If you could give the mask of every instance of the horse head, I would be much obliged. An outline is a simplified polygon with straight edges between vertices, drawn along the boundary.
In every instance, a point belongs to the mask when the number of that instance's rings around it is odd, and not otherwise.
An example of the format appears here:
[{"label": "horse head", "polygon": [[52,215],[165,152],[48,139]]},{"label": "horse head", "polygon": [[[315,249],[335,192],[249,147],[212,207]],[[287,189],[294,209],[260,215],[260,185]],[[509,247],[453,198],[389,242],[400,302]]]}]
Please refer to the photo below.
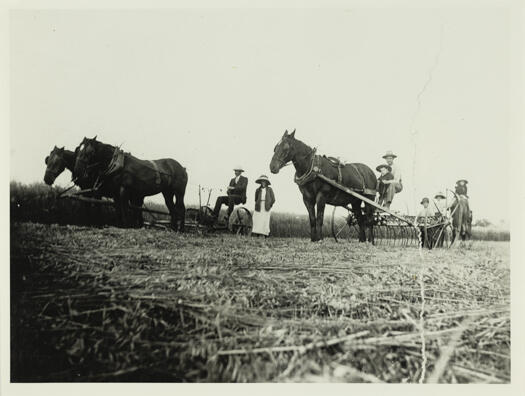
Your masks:
[{"label": "horse head", "polygon": [[45,159],[46,169],[44,180],[47,185],[52,185],[58,176],[65,170],[66,166],[66,162],[64,157],[65,147],[59,148],[55,145],[53,149],[50,153]]},{"label": "horse head", "polygon": [[295,152],[293,143],[295,140],[294,136],[295,134],[295,129],[290,135],[287,130],[286,130],[280,141],[277,144],[274,149],[274,153],[271,160],[270,165],[270,170],[273,174],[277,174],[281,168],[285,166],[288,163],[293,160]]},{"label": "horse head", "polygon": [[97,145],[96,136],[92,139],[84,137],[81,143],[75,150],[76,157],[75,161],[74,170],[74,174],[78,177],[88,178],[88,170],[90,166],[94,163],[97,151]]}]

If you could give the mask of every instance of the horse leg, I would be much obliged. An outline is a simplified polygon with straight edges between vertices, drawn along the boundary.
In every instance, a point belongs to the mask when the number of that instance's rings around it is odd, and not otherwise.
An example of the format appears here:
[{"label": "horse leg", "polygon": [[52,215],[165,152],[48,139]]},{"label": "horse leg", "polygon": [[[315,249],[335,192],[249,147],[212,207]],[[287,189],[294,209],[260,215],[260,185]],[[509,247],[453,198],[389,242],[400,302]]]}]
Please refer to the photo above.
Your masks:
[{"label": "horse leg", "polygon": [[308,200],[303,196],[303,201],[308,211],[311,231],[311,239],[312,243],[317,241],[316,225],[315,206],[315,202],[312,202]]},{"label": "horse leg", "polygon": [[113,198],[114,202],[114,206],[116,217],[116,224],[112,224],[118,226],[122,226],[121,210],[120,197],[118,196],[114,196]]},{"label": "horse leg", "polygon": [[359,227],[359,242],[366,242],[365,225],[365,218],[362,212],[361,205],[361,201],[357,201],[352,203],[352,210],[355,216],[357,223]]},{"label": "horse leg", "polygon": [[163,191],[162,193],[164,197],[165,201],[165,203],[169,211],[171,219],[171,228],[176,231],[177,229],[177,213],[174,202],[173,201],[174,193],[170,191]]},{"label": "horse leg", "polygon": [[[143,216],[141,211],[137,209],[133,209],[133,226],[137,227],[138,228],[142,228],[144,225],[144,221]],[[144,198],[142,197],[136,197],[132,199],[131,200],[132,205],[138,207],[138,208],[142,207],[144,202]]]},{"label": "horse leg", "polygon": [[129,226],[130,223],[128,214],[130,207],[130,198],[128,190],[124,186],[120,186],[120,203],[121,215],[122,225],[124,228]]},{"label": "horse leg", "polygon": [[324,213],[326,202],[326,201],[322,193],[318,193],[317,197],[316,198],[317,209],[316,222],[316,236],[317,240],[323,240],[322,229],[324,217]]},{"label": "horse leg", "polygon": [[176,192],[175,195],[176,203],[175,201],[175,206],[177,215],[178,229],[179,232],[184,232],[185,230],[185,208],[184,199],[185,191],[181,191],[183,192]]},{"label": "horse leg", "polygon": [[375,208],[369,204],[365,204],[365,221],[366,231],[368,234],[368,241],[374,245],[375,245],[374,234],[373,225],[374,227],[374,216]]}]

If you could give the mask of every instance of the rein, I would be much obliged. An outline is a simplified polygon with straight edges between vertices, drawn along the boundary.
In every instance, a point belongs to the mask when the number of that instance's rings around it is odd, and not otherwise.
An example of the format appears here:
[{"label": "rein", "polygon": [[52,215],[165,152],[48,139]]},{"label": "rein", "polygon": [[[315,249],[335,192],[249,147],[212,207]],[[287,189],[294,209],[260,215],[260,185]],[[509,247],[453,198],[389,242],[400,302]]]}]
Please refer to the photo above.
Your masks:
[{"label": "rein", "polygon": [[73,188],[75,187],[75,183],[77,179],[78,178],[75,178],[71,180],[71,183],[73,183],[71,186],[64,190],[60,193],[58,194],[58,198],[62,197],[65,193],[69,191]]}]

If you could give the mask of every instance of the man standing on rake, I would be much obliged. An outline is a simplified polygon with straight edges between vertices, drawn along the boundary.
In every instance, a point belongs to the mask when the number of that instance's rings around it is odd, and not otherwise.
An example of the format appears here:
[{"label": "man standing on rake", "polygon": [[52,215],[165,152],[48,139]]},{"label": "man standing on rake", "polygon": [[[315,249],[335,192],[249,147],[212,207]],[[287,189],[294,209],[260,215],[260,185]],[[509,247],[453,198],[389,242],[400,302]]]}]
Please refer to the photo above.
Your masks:
[{"label": "man standing on rake", "polygon": [[389,208],[393,199],[395,194],[401,192],[403,188],[402,183],[401,171],[397,165],[393,161],[397,156],[391,151],[387,151],[383,157],[386,161],[388,166],[391,168],[391,172],[394,178],[390,180],[384,180],[381,182],[387,185],[384,201],[384,207]]},{"label": "man standing on rake", "polygon": [[222,206],[224,204],[228,205],[227,219],[230,216],[234,208],[234,205],[242,204],[246,204],[246,191],[248,183],[248,179],[240,174],[245,171],[240,165],[233,169],[235,173],[235,177],[231,179],[228,187],[226,196],[220,196],[217,198],[213,214],[216,221],[218,220],[219,213]]}]

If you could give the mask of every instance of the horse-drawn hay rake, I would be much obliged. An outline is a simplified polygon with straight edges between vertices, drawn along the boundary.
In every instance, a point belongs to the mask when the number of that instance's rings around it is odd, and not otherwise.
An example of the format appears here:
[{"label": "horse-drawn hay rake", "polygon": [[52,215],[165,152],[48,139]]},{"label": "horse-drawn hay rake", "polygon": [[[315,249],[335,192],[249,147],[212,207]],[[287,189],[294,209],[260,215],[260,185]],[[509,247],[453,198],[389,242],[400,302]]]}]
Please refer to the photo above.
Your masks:
[{"label": "horse-drawn hay rake", "polygon": [[[207,205],[202,205],[200,191],[205,189],[199,186],[199,207],[195,208],[191,207],[186,209],[185,220],[185,227],[192,231],[202,234],[207,233],[228,231],[235,234],[242,235],[250,235],[252,227],[252,216],[250,211],[242,205],[235,208],[231,215],[227,220],[223,219],[219,222],[215,222],[212,209],[209,205],[209,199],[212,191],[210,188]],[[148,208],[146,204],[141,207],[131,205],[131,209],[149,214],[150,219],[144,222],[144,226],[162,228],[169,227],[171,221],[165,218],[171,215],[167,212]],[[89,196],[96,191],[96,188],[92,188],[61,195],[59,198],[64,198],[76,200],[91,204],[104,206],[114,204],[113,200],[93,198]]]},{"label": "horse-drawn hay rake", "polygon": [[[412,225],[415,220],[415,216],[403,216],[407,221],[403,221],[385,212],[376,211],[374,218],[374,240],[376,245],[383,246],[415,247],[419,245],[418,229]],[[345,240],[353,241],[358,239],[359,229],[355,217],[349,208],[334,207],[331,218],[331,222],[330,226],[332,235],[336,241]],[[424,226],[419,229],[426,247],[443,247],[448,248],[452,243],[452,229],[449,222],[438,217],[427,218],[429,224],[425,228]]]},{"label": "horse-drawn hay rake", "polygon": [[[439,216],[426,218],[426,224],[422,226],[415,225],[415,216],[405,216],[397,214],[356,192],[330,179],[320,173],[317,176],[341,191],[359,198],[376,209],[373,219],[374,242],[378,245],[384,245],[405,247],[410,246],[419,246],[421,240],[426,247],[449,247],[453,244],[452,233],[452,226],[448,220]],[[341,207],[335,206],[332,213],[331,222],[331,229],[332,235],[336,241],[343,240],[357,240],[359,236],[359,229],[356,218],[349,207]]]},{"label": "horse-drawn hay rake", "polygon": [[223,219],[217,223],[213,215],[213,211],[209,205],[212,189],[208,189],[208,196],[206,205],[202,205],[201,191],[206,190],[199,185],[199,208],[186,208],[186,215],[185,226],[190,228],[199,233],[207,233],[219,231],[224,231],[228,230],[232,233],[240,235],[250,235],[252,227],[252,216],[250,211],[243,206],[237,206],[228,219]]}]

